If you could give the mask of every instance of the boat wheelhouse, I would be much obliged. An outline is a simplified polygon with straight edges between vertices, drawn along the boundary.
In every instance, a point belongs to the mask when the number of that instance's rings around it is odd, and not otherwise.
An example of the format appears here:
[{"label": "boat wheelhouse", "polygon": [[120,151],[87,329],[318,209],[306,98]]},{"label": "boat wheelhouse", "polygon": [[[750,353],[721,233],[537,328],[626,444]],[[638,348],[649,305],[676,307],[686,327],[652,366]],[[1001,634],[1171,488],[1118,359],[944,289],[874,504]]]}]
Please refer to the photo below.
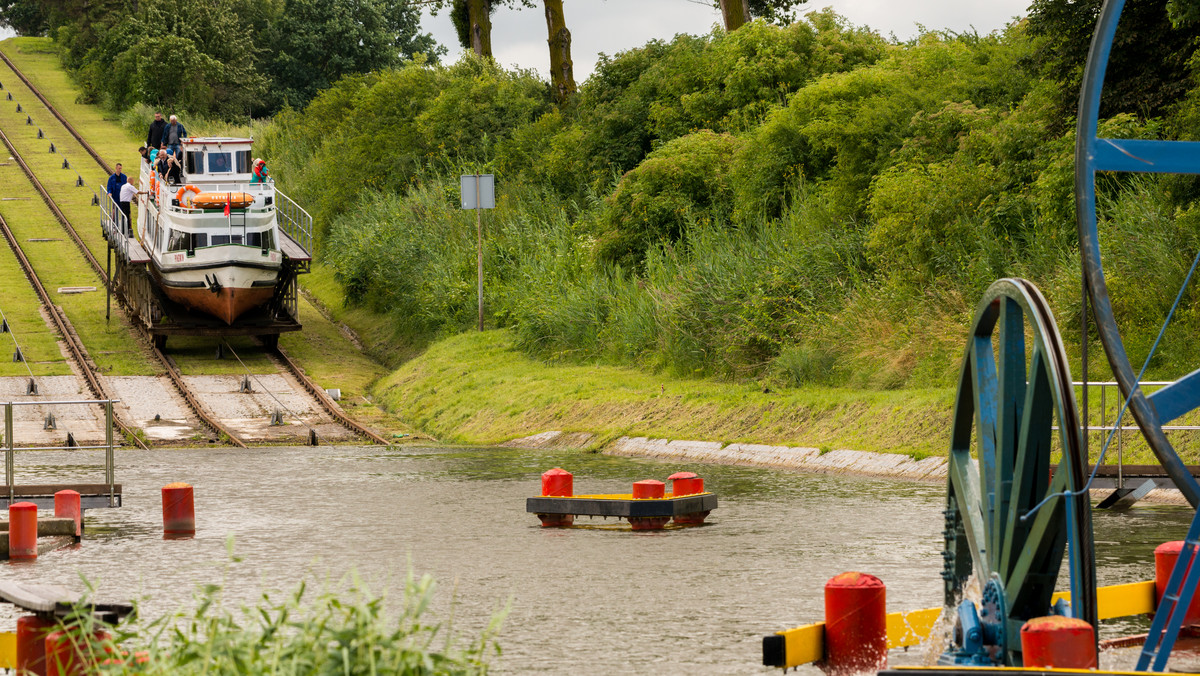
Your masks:
[{"label": "boat wheelhouse", "polygon": [[296,243],[280,231],[277,215],[277,196],[273,182],[252,183],[252,139],[196,136],[181,143],[179,180],[170,181],[154,172],[150,164],[140,163],[138,212],[138,240],[149,255],[151,273],[167,298],[188,308],[211,315],[231,326],[244,313],[263,305],[275,297],[285,256],[280,246]]}]

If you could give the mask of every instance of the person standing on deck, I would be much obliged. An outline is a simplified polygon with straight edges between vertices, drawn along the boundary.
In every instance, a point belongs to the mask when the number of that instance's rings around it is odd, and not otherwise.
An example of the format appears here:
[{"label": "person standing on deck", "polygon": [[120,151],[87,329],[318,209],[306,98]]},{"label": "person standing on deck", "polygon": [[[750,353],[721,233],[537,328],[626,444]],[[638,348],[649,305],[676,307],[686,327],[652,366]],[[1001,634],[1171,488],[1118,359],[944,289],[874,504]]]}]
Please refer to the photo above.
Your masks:
[{"label": "person standing on deck", "polygon": [[187,134],[185,129],[181,123],[179,123],[176,115],[171,115],[169,124],[163,129],[162,136],[162,142],[166,144],[169,151],[172,155],[178,155],[180,152],[182,139],[186,138]]},{"label": "person standing on deck", "polygon": [[163,139],[163,133],[166,123],[163,119],[161,112],[155,112],[154,117],[154,121],[150,124],[146,142],[146,146],[150,148],[158,148]]},{"label": "person standing on deck", "polygon": [[126,221],[124,225],[126,235],[132,235],[131,207],[131,203],[138,193],[137,189],[132,182],[127,181],[120,189],[120,197],[119,206],[125,217]]},{"label": "person standing on deck", "polygon": [[107,184],[107,191],[114,203],[119,203],[120,197],[120,188],[129,181],[126,176],[122,171],[123,167],[122,163],[116,163],[114,172],[110,177]]},{"label": "person standing on deck", "polygon": [[253,162],[251,183],[266,183],[268,178],[269,174],[264,161],[260,158],[256,158]]}]

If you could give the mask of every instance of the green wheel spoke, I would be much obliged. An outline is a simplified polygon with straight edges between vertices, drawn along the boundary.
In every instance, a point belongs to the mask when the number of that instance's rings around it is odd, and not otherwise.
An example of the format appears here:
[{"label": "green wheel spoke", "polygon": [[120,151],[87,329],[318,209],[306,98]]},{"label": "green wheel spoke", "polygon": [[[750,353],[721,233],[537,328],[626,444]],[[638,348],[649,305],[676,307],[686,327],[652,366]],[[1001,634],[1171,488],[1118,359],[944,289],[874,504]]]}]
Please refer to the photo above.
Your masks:
[{"label": "green wheel spoke", "polygon": [[1024,549],[1031,525],[1020,519],[1045,497],[1048,482],[1052,431],[1053,396],[1041,349],[1035,351],[1031,361],[1030,384],[1025,393],[1020,424],[1019,446],[1014,465],[1013,481],[1010,492],[1011,502],[1003,532],[1003,542],[998,569],[1003,579],[1011,578],[1016,556]]}]

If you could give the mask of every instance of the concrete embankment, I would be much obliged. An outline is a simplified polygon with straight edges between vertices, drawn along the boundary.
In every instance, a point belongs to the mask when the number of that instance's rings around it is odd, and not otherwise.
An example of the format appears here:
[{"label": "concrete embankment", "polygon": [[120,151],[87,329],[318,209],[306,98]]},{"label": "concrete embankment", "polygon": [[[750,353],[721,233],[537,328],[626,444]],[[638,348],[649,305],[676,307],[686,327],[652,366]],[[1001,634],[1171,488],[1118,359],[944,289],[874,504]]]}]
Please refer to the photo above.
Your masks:
[{"label": "concrete embankment", "polygon": [[[945,458],[931,457],[916,460],[907,455],[847,450],[822,450],[817,448],[779,446],[739,443],[725,445],[719,442],[659,439],[643,437],[621,437],[608,444],[602,449],[605,454],[630,457],[644,457],[693,462],[770,467],[829,474],[845,474],[929,481],[945,480],[947,466]],[[595,434],[551,431],[503,443],[505,447],[528,448],[586,448],[595,442]]]},{"label": "concrete embankment", "polygon": [[[601,448],[604,454],[628,457],[640,457],[689,462],[766,467],[814,473],[851,475],[919,481],[941,482],[946,480],[948,463],[944,457],[928,457],[918,460],[906,455],[838,449],[825,451],[815,448],[740,443],[728,444],[706,441],[657,439],[642,437],[620,437]],[[547,449],[585,449],[595,444],[598,436],[584,432],[549,431],[500,444],[505,447]],[[1163,504],[1187,504],[1180,492],[1174,489],[1155,489],[1145,497],[1145,501]],[[1094,499],[1101,500],[1111,491],[1104,489],[1092,490]]]}]

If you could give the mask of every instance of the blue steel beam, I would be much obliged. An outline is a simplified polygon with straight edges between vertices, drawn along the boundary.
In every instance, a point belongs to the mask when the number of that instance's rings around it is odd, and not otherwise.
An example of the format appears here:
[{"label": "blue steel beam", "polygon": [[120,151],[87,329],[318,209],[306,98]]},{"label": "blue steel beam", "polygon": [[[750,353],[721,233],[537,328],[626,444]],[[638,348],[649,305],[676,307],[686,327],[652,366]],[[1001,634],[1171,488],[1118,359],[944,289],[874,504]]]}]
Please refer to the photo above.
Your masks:
[{"label": "blue steel beam", "polygon": [[1191,411],[1200,406],[1200,368],[1168,386],[1148,395],[1148,399],[1154,404],[1160,423],[1165,424]]},{"label": "blue steel beam", "polygon": [[1097,138],[1090,148],[1092,155],[1090,159],[1093,168],[1098,171],[1113,171],[1155,173],[1200,174],[1200,142]]}]

